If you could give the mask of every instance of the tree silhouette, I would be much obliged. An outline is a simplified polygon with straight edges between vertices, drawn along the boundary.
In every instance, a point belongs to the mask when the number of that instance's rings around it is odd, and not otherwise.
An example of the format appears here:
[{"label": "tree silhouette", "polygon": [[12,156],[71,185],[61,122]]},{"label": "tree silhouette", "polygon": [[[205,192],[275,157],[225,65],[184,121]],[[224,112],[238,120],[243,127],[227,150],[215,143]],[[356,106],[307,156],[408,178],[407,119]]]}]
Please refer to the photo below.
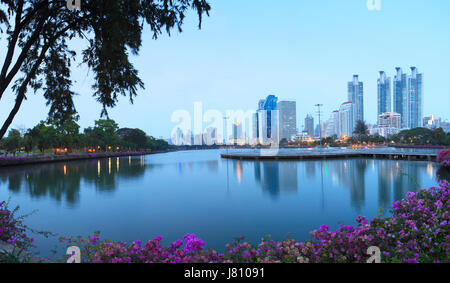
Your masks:
[{"label": "tree silhouette", "polygon": [[70,67],[76,54],[69,46],[70,40],[77,39],[86,43],[82,53],[82,63],[86,64],[94,73],[94,95],[103,107],[101,115],[108,117],[107,108],[115,107],[119,96],[128,96],[131,102],[137,94],[137,90],[144,87],[137,71],[129,60],[129,54],[138,55],[141,45],[141,36],[145,26],[149,27],[155,39],[164,32],[170,33],[174,28],[181,32],[184,19],[188,10],[193,9],[198,13],[200,29],[204,13],[209,15],[210,5],[204,0],[82,0],[80,10],[68,10],[66,1],[38,0],[0,0],[0,38],[5,35],[8,43],[3,64],[0,69],[0,102],[6,90],[10,88],[15,92],[16,100],[0,129],[0,139],[4,136],[23,102],[29,87],[36,91],[41,88],[50,108],[49,118],[63,123],[77,112],[72,97],[76,94],[71,90]]},{"label": "tree silhouette", "polygon": [[364,121],[358,120],[353,133],[359,136],[366,135],[368,135],[368,128]]}]

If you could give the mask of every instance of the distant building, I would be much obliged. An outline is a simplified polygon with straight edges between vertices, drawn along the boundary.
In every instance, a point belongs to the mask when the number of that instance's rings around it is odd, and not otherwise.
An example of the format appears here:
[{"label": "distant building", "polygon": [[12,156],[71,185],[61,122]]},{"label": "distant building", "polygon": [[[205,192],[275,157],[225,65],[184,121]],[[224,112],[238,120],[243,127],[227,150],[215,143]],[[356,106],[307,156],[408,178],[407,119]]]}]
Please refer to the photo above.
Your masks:
[{"label": "distant building", "polygon": [[337,110],[331,113],[330,117],[327,122],[327,125],[324,137],[339,136],[339,111]]},{"label": "distant building", "polygon": [[399,133],[401,128],[401,116],[399,113],[389,112],[388,113],[384,113],[378,116],[378,133],[382,136],[386,138],[387,138],[392,135]]},{"label": "distant building", "polygon": [[353,76],[353,81],[349,82],[348,83],[348,100],[349,102],[353,102],[355,109],[355,113],[356,121],[360,120],[364,122],[364,91],[363,82],[359,82],[359,78],[358,74]]},{"label": "distant building", "polygon": [[243,130],[243,126],[241,122],[239,121],[237,121],[233,124],[232,129],[233,129],[232,133],[232,140],[234,144],[245,144],[245,138]]},{"label": "distant building", "polygon": [[279,126],[280,136],[280,140],[283,139],[290,141],[295,137],[297,128],[296,117],[296,101],[280,101],[277,106],[279,113],[280,122]]},{"label": "distant building", "polygon": [[279,143],[279,112],[277,106],[278,99],[275,95],[270,95],[264,100],[260,100],[258,104],[258,109],[253,122],[256,122],[256,135],[258,138],[258,143],[264,144],[275,143]]},{"label": "distant building", "polygon": [[207,145],[221,144],[222,142],[219,140],[217,128],[213,127],[208,127],[205,132],[203,138],[204,144]]},{"label": "distant building", "polygon": [[397,74],[394,78],[394,112],[399,113],[402,118],[402,128],[410,129],[422,126],[423,98],[423,74],[419,74],[416,67],[411,67],[411,74],[409,75],[403,74],[401,68],[397,66]]},{"label": "distant building", "polygon": [[379,78],[377,83],[378,93],[378,115],[380,115],[384,113],[391,112],[391,80],[388,76],[387,78],[384,71],[380,71],[380,78]]},{"label": "distant building", "polygon": [[353,134],[356,124],[356,115],[355,106],[353,102],[346,102],[341,105],[339,112],[339,135],[342,137],[349,137],[353,136]]},{"label": "distant building", "polygon": [[314,125],[314,119],[312,115],[308,114],[305,119],[305,127],[304,131],[306,132],[309,137],[314,137],[315,132]]},{"label": "distant building", "polygon": [[440,123],[439,119],[435,119],[434,115],[430,115],[423,118],[423,127],[430,129],[434,129],[438,127]]}]

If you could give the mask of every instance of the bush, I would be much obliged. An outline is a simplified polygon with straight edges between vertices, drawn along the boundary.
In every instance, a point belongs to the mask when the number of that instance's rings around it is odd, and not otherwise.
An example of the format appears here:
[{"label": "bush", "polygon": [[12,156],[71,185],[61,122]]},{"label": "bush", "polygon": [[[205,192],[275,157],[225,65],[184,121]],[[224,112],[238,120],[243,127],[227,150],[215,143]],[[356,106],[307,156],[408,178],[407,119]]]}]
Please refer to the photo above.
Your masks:
[{"label": "bush", "polygon": [[444,150],[439,153],[437,157],[437,161],[441,166],[446,167],[450,167],[450,150]]}]

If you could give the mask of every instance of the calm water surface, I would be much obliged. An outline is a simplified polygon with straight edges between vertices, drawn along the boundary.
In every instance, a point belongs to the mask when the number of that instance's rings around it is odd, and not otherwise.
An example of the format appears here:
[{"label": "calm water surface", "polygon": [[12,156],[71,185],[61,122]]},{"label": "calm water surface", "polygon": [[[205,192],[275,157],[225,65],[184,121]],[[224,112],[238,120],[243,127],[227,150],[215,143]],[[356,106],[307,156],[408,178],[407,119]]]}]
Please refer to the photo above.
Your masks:
[{"label": "calm water surface", "polygon": [[[416,162],[385,160],[357,159],[343,160],[264,162],[221,160],[219,150],[178,152],[140,157],[130,157],[5,168],[0,168],[0,200],[11,198],[11,205],[20,204],[22,213],[39,210],[25,221],[32,228],[54,232],[62,236],[86,236],[98,230],[103,238],[114,240],[146,240],[159,235],[163,236],[165,244],[180,238],[187,233],[194,233],[206,241],[208,246],[221,250],[236,237],[244,235],[254,243],[269,233],[275,239],[282,239],[289,233],[297,240],[309,240],[309,231],[316,229],[323,223],[337,229],[339,221],[354,225],[357,214],[375,217],[381,208],[388,212],[393,202],[404,197],[408,191],[418,191],[419,185],[424,188],[436,185],[436,164],[429,162]],[[52,256],[50,250],[55,248],[57,238],[46,239],[36,235],[37,248],[43,256]]]}]

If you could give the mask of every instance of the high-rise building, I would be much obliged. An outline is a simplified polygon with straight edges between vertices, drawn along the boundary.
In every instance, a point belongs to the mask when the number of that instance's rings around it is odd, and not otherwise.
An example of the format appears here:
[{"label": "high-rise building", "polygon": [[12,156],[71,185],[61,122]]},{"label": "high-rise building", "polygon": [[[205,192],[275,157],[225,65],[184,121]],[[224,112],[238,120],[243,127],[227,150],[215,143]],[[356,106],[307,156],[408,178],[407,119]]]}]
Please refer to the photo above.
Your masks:
[{"label": "high-rise building", "polygon": [[314,135],[314,129],[315,131],[314,124],[314,119],[312,115],[308,114],[305,119],[305,127],[304,131],[306,132],[309,137],[313,137]]},{"label": "high-rise building", "polygon": [[280,123],[279,127],[280,135],[280,139],[285,139],[289,141],[293,140],[296,134],[297,125],[296,122],[296,101],[280,101],[277,106],[279,113],[280,117]]},{"label": "high-rise building", "polygon": [[355,104],[352,102],[346,102],[341,105],[339,112],[339,134],[342,138],[344,136],[348,137],[353,136],[353,134],[356,124],[356,117]]},{"label": "high-rise building", "polygon": [[270,95],[264,100],[260,100],[258,104],[258,109],[255,118],[257,124],[256,129],[257,130],[256,135],[258,138],[258,142],[264,144],[272,142],[279,142],[279,112],[277,109],[277,103],[278,99],[275,95]]},{"label": "high-rise building", "polygon": [[358,74],[353,76],[353,81],[349,82],[348,83],[348,100],[349,102],[353,102],[355,109],[355,114],[357,122],[359,120],[364,121],[364,91],[363,82],[359,82]]},{"label": "high-rise building", "polygon": [[401,68],[397,67],[397,74],[394,79],[394,112],[401,114],[402,124],[402,128],[414,128],[422,126],[423,94],[423,74],[419,74],[416,67],[411,67],[411,75],[403,74]]},{"label": "high-rise building", "polygon": [[378,89],[378,115],[380,115],[383,113],[391,112],[391,79],[390,77],[386,77],[386,75],[384,71],[380,71],[380,78],[379,78],[377,83]]},{"label": "high-rise building", "polygon": [[386,138],[387,138],[392,135],[399,133],[401,128],[401,115],[398,113],[392,112],[388,112],[386,113],[382,113],[378,118],[378,133],[382,136]]},{"label": "high-rise building", "polygon": [[330,117],[327,122],[327,126],[326,131],[324,136],[327,137],[336,136],[334,135],[339,136],[339,112],[340,111],[336,110],[331,113]]},{"label": "high-rise building", "polygon": [[242,124],[240,121],[236,121],[233,125],[233,135],[232,137],[233,143],[237,144],[241,144],[245,143],[244,135],[243,130]]},{"label": "high-rise building", "polygon": [[408,85],[409,103],[408,107],[409,109],[409,113],[408,122],[409,128],[414,128],[422,126],[423,110],[423,74],[418,73],[417,67],[411,67],[411,74],[408,78],[408,82],[407,87]]}]

